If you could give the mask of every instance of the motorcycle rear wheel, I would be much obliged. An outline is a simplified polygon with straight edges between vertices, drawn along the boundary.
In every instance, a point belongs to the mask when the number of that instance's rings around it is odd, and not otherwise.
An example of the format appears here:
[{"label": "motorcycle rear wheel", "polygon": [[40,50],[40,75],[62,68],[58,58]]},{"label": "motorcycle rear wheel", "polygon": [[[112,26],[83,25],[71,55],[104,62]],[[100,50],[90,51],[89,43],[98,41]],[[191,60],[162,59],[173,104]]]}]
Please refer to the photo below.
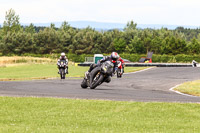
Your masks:
[{"label": "motorcycle rear wheel", "polygon": [[121,72],[120,71],[122,70],[117,70],[117,78],[121,78],[122,76]]}]

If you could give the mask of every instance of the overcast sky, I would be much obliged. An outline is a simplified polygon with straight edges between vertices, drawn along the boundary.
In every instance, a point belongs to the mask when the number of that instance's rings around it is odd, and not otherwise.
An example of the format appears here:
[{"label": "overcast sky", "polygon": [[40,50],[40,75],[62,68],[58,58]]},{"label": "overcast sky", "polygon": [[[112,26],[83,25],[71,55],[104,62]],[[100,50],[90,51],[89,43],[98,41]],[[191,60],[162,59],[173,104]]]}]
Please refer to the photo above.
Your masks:
[{"label": "overcast sky", "polygon": [[20,23],[43,23],[48,22],[71,21],[85,20],[88,21],[109,22],[126,23],[132,20],[139,24],[158,24],[179,25],[183,25],[200,26],[200,0],[0,0],[0,23],[3,23],[5,16],[5,12],[11,8],[13,8],[20,17]]}]

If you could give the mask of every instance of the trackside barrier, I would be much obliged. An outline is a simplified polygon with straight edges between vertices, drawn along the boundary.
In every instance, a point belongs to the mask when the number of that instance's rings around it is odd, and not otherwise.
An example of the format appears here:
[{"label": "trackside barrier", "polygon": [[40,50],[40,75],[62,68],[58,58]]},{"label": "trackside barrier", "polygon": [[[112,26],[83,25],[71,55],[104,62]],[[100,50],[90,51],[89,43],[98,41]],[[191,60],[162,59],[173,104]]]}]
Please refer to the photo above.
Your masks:
[{"label": "trackside barrier", "polygon": [[[153,66],[158,67],[192,67],[192,64],[190,63],[125,63],[125,66],[128,67],[149,67]],[[81,63],[79,64],[77,65],[79,66],[90,66],[91,63]]]}]

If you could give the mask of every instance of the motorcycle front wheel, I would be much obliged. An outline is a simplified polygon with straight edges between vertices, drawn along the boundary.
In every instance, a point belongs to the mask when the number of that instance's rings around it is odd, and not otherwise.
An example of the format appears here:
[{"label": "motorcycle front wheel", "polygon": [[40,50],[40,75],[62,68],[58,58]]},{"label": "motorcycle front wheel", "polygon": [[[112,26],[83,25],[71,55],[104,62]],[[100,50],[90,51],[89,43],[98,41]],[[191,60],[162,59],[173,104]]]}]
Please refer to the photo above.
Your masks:
[{"label": "motorcycle front wheel", "polygon": [[117,78],[121,78],[122,77],[121,70],[119,68],[117,71]]},{"label": "motorcycle front wheel", "polygon": [[104,78],[103,74],[99,73],[97,73],[94,77],[93,81],[90,86],[90,89],[94,89],[102,82]]},{"label": "motorcycle front wheel", "polygon": [[60,72],[61,79],[65,79],[65,70],[66,69],[62,68],[61,67]]}]

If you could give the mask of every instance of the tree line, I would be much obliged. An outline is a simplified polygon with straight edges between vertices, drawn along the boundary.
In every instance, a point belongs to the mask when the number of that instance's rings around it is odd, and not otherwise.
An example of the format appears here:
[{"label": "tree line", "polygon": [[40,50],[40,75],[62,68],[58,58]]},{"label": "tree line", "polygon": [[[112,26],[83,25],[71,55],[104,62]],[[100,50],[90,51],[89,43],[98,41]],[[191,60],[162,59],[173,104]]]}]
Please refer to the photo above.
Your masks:
[{"label": "tree line", "polygon": [[170,30],[166,28],[156,29],[141,29],[137,28],[137,24],[132,21],[128,22],[124,29],[122,31],[117,29],[106,31],[97,32],[94,28],[88,27],[83,29],[79,29],[72,27],[65,21],[62,23],[61,27],[57,28],[55,26],[53,23],[48,27],[35,27],[32,23],[28,26],[24,26],[20,25],[19,19],[19,15],[17,15],[13,9],[6,12],[5,19],[3,25],[0,29],[0,52],[4,55],[11,54],[15,54],[19,55],[27,53],[38,54],[47,54],[58,53],[62,52],[71,53],[79,55],[84,54],[107,53],[112,53],[110,52],[115,51],[121,54],[123,53],[130,54],[146,54],[149,50],[157,54],[167,54],[171,55],[184,54],[200,54],[200,29],[184,29],[183,27],[179,27],[174,30]]}]

